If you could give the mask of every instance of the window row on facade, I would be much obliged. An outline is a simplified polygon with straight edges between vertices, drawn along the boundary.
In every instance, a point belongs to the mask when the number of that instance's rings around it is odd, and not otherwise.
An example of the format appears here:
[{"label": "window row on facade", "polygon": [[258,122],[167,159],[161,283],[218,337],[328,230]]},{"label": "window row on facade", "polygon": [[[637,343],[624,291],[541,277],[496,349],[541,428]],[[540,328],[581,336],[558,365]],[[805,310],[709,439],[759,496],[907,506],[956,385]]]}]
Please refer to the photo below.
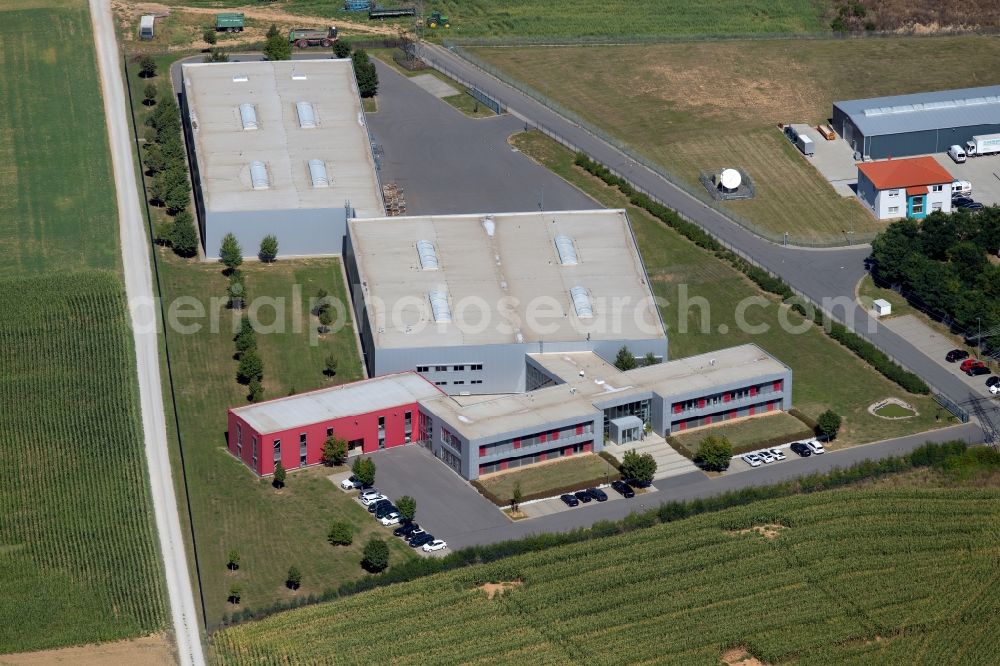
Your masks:
[{"label": "window row on facade", "polygon": [[781,409],[782,401],[778,400],[767,401],[737,409],[722,410],[711,414],[673,421],[670,428],[673,433],[689,429],[723,422],[728,420],[767,413]]},{"label": "window row on facade", "polygon": [[556,448],[530,455],[509,458],[479,465],[479,474],[487,474],[542,462],[576,454],[591,452],[593,448],[592,440]]},{"label": "window row on facade", "polygon": [[528,436],[506,439],[479,447],[479,457],[508,453],[522,448],[526,448],[583,435],[593,433],[593,423],[589,421],[561,428],[533,434]]},{"label": "window row on facade", "polygon": [[697,398],[673,404],[672,413],[679,414],[688,411],[710,407],[767,394],[783,391],[783,380],[777,380],[772,382],[760,384],[731,391],[723,392]]},{"label": "window row on facade", "polygon": [[457,371],[455,372],[466,371],[483,371],[483,364],[458,364],[454,365],[425,365],[415,366],[418,373],[438,372]]}]

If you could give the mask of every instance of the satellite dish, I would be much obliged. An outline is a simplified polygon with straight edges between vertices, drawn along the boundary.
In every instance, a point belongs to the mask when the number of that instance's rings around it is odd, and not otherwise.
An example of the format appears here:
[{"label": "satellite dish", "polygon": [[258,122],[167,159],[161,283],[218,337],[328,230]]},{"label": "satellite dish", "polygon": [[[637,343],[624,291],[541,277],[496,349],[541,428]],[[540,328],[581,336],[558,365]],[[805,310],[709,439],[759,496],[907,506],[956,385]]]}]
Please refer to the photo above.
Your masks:
[{"label": "satellite dish", "polygon": [[739,188],[742,180],[741,174],[736,169],[728,168],[722,171],[720,178],[722,187],[727,190],[735,190]]}]

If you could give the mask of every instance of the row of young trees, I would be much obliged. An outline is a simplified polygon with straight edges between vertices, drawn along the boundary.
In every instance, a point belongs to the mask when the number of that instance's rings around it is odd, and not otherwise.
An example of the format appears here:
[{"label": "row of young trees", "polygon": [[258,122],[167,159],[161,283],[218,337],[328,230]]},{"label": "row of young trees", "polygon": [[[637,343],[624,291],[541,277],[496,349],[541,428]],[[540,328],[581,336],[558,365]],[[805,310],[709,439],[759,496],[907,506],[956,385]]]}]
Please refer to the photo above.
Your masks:
[{"label": "row of young trees", "polygon": [[[289,567],[284,583],[290,590],[298,590],[302,582],[302,575],[297,566],[293,565]],[[242,586],[239,582],[234,582],[229,587],[227,601],[233,605],[237,605],[241,603],[242,595],[243,591]],[[227,553],[227,569],[231,572],[237,572],[240,568],[241,557],[237,550],[233,549]]]},{"label": "row of young trees", "polygon": [[[156,85],[151,81],[146,84],[144,91],[144,105],[154,107],[145,122],[150,129],[144,132],[145,144],[143,159],[145,173],[149,178],[148,193],[151,204],[164,207],[173,220],[165,234],[161,235],[160,241],[168,243],[178,255],[187,258],[197,253],[198,239],[193,216],[190,210],[191,199],[185,150],[181,136],[181,123],[179,109],[171,94],[160,95]],[[156,77],[156,61],[148,55],[140,59],[140,76],[149,79]]]}]

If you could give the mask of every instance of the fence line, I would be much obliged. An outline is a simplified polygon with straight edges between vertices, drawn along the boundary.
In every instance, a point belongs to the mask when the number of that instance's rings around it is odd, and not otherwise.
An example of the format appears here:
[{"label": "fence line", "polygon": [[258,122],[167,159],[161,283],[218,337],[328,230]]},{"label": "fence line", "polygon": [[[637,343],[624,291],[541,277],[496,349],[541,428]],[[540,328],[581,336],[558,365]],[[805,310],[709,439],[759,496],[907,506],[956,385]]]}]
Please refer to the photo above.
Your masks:
[{"label": "fence line", "polygon": [[[621,152],[628,158],[714,210],[729,220],[756,235],[776,244],[791,244],[802,247],[825,248],[867,243],[874,239],[875,234],[853,234],[853,243],[846,238],[842,241],[817,241],[798,237],[792,234],[778,234],[766,229],[722,206],[708,195],[706,191],[678,177],[660,165],[653,162],[624,143],[549,97],[515,79],[457,45],[447,41],[445,47],[471,64],[550,109]],[[571,150],[579,152],[579,148],[551,129],[543,129],[542,124],[532,121],[535,126]],[[663,202],[647,191],[634,185],[629,178],[625,178],[639,191],[662,204]],[[436,61],[432,64],[451,76],[457,77],[445,70],[450,69]]]}]

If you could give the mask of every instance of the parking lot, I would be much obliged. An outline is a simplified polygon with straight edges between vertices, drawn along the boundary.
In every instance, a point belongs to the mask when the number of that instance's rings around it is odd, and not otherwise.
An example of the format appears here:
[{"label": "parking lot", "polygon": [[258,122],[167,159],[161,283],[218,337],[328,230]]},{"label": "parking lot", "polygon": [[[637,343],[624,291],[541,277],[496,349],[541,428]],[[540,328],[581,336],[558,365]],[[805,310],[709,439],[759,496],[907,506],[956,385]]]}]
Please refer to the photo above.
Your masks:
[{"label": "parking lot", "polygon": [[1000,203],[1000,154],[980,157],[970,158],[964,163],[955,163],[947,154],[941,153],[932,156],[957,180],[965,180],[972,183],[972,199],[985,205],[992,205]]},{"label": "parking lot", "polygon": [[[376,466],[375,486],[393,502],[403,495],[414,497],[417,507],[415,521],[426,531],[447,542],[452,535],[505,526],[511,522],[493,504],[484,498],[467,482],[421,446],[411,445],[396,447],[375,453],[370,455]],[[385,528],[387,535],[391,537],[392,528]]]},{"label": "parking lot", "polygon": [[[991,397],[985,383],[988,376],[971,377],[960,371],[959,364],[946,362],[945,357],[949,351],[956,348],[955,342],[932,328],[913,315],[905,315],[884,320],[880,323],[902,337],[938,364],[953,374],[969,387],[974,394],[986,397]],[[995,374],[997,369],[994,363],[991,367]]]},{"label": "parking lot", "polygon": [[552,515],[566,511],[585,511],[590,507],[619,501],[634,502],[642,495],[649,493],[654,493],[658,490],[653,486],[643,489],[636,489],[636,498],[627,499],[608,486],[600,486],[607,496],[607,501],[599,503],[593,500],[587,503],[581,503],[575,507],[570,507],[558,497],[524,504],[520,508],[521,512],[529,519]]}]

